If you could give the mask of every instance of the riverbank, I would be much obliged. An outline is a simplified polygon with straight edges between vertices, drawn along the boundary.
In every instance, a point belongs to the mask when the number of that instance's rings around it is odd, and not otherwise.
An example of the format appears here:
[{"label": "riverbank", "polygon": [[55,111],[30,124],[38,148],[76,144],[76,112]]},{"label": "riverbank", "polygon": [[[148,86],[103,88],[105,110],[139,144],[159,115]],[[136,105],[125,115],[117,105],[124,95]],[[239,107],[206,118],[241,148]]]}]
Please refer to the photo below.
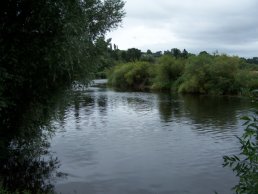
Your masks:
[{"label": "riverbank", "polygon": [[108,72],[108,85],[112,87],[120,89],[139,90],[168,91],[172,91],[180,93],[207,94],[216,95],[250,95],[252,91],[258,88],[258,79],[257,72],[258,66],[253,66],[251,67],[238,57],[234,57],[223,55],[214,56],[210,55],[202,54],[203,55],[193,56],[186,59],[182,58],[177,59],[174,57],[169,55],[165,55],[159,58],[155,63],[139,61],[117,65]]}]

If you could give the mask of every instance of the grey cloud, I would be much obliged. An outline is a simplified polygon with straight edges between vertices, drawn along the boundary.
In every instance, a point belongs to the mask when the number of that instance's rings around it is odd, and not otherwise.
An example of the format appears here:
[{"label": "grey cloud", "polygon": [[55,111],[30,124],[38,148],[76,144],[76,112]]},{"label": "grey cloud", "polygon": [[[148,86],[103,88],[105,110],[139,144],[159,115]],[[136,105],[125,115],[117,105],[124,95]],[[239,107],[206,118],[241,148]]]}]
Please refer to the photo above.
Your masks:
[{"label": "grey cloud", "polygon": [[[127,16],[124,22],[124,29],[117,29],[119,30],[112,35],[114,35],[113,39],[124,43],[123,47],[126,47],[126,40],[118,40],[121,38],[133,36],[139,40],[145,34],[130,34],[132,30],[140,27],[148,29],[148,34],[156,33],[161,29],[167,32],[168,36],[159,38],[168,38],[165,44],[163,39],[160,44],[155,41],[155,43],[151,44],[152,40],[147,44],[145,42],[140,46],[142,49],[165,50],[170,49],[172,47],[184,48],[197,51],[197,49],[210,51],[211,50],[222,50],[230,54],[237,54],[241,56],[246,55],[244,56],[258,55],[258,49],[257,45],[258,39],[258,16],[257,12],[258,8],[258,0],[198,0],[194,1],[190,0],[179,1],[173,0],[174,1],[162,0],[157,1],[141,0],[128,0],[126,7]],[[160,37],[154,34],[153,37]],[[171,34],[171,39],[169,39],[169,34]]]}]

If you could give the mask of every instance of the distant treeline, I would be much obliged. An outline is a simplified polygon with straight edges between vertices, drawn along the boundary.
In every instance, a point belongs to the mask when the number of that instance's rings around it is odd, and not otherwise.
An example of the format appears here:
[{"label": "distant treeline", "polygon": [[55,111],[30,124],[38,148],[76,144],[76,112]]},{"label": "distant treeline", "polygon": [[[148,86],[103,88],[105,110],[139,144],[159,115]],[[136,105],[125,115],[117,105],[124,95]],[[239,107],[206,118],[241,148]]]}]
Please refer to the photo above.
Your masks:
[{"label": "distant treeline", "polygon": [[228,56],[224,54],[213,53],[213,54],[203,51],[196,55],[189,53],[185,50],[181,51],[175,48],[170,51],[152,53],[149,49],[146,53],[143,53],[138,49],[133,48],[126,51],[114,50],[112,52],[117,54],[117,64],[107,72],[109,85],[116,88],[123,89],[146,90],[144,89],[159,90],[171,90],[182,93],[187,93],[210,94],[216,95],[235,94],[248,94],[253,90],[258,88],[258,65],[252,62],[257,60],[257,56],[252,59],[254,60],[241,58],[234,56]]},{"label": "distant treeline", "polygon": [[[106,76],[106,70],[107,70],[118,64],[130,62],[140,61],[144,61],[148,62],[155,63],[159,60],[158,59],[164,55],[169,55],[173,56],[177,59],[182,58],[186,59],[187,58],[204,54],[213,56],[217,56],[219,55],[218,51],[216,51],[211,54],[206,51],[202,51],[198,54],[197,55],[189,52],[185,49],[181,50],[177,48],[173,48],[170,50],[161,51],[153,52],[149,49],[145,52],[141,51],[140,49],[134,48],[130,48],[126,50],[120,50],[116,44],[111,44],[111,39],[109,39],[105,42],[106,50],[102,55],[99,62],[97,70],[97,77],[100,78],[105,78]],[[256,68],[255,64],[256,65],[258,65],[258,57],[248,58],[241,57],[240,59],[245,63],[245,65],[250,67],[251,68]]]}]

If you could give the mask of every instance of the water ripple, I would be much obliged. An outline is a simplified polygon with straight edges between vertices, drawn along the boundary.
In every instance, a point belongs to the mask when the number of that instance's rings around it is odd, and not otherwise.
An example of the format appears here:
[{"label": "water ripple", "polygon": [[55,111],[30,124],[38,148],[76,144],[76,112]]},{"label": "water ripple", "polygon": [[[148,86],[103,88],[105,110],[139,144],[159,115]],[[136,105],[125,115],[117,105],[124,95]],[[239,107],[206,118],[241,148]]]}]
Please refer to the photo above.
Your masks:
[{"label": "water ripple", "polygon": [[87,90],[76,93],[75,97],[66,110],[61,120],[55,120],[56,124],[60,129],[52,141],[52,150],[56,152],[62,163],[61,169],[69,174],[68,179],[57,183],[57,191],[65,192],[63,188],[70,190],[80,188],[78,192],[103,193],[211,193],[216,190],[220,193],[230,193],[230,188],[234,185],[236,180],[232,173],[222,168],[222,156],[237,153],[239,144],[234,135],[240,135],[242,131],[240,115],[246,113],[251,106],[247,101],[240,98],[233,98],[229,100],[217,99],[213,97],[180,96],[176,95],[133,92],[117,92],[103,88],[92,87]]}]

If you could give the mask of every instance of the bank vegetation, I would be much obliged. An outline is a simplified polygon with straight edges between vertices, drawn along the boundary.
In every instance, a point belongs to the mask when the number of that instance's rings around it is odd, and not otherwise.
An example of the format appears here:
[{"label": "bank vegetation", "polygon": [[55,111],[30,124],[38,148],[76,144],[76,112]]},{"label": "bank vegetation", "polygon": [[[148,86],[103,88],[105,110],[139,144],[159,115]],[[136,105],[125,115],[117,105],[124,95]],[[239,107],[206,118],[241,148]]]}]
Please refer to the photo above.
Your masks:
[{"label": "bank vegetation", "polygon": [[165,54],[153,61],[140,60],[118,64],[108,71],[108,84],[112,87],[125,90],[145,90],[168,91],[183,93],[203,94],[220,95],[245,95],[250,94],[253,90],[258,89],[258,65],[251,65],[247,63],[242,59],[236,56],[230,56],[223,54],[211,55],[205,52],[196,56],[194,55],[187,57],[176,57],[169,54]]}]

